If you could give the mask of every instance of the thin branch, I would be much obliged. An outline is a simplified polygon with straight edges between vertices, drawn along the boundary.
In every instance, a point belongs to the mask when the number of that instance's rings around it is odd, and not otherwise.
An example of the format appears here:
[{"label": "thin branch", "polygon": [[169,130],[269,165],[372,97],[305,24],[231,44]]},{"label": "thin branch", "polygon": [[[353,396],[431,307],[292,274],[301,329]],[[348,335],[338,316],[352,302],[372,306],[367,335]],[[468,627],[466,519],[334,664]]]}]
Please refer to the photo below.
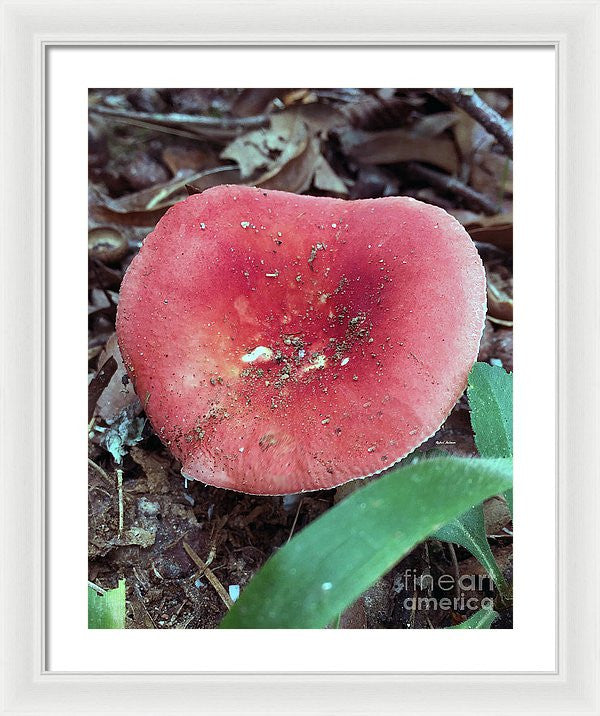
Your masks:
[{"label": "thin branch", "polygon": [[270,119],[269,115],[259,115],[248,117],[239,117],[231,118],[194,115],[179,113],[149,113],[116,109],[99,106],[91,106],[89,112],[120,120],[129,120],[140,121],[152,124],[159,124],[192,125],[201,129],[213,129],[230,130],[259,128],[266,125]]},{"label": "thin branch", "polygon": [[230,609],[233,605],[233,601],[223,586],[214,573],[187,542],[183,541],[183,547],[189,557],[196,565],[200,571],[201,574],[204,574],[228,609]]},{"label": "thin branch", "polygon": [[124,515],[123,492],[123,470],[118,467],[116,471],[117,479],[118,505],[118,532],[119,538],[122,534],[124,525]]},{"label": "thin branch", "polygon": [[298,519],[300,510],[302,506],[303,501],[302,497],[299,502],[290,532],[290,533],[286,542],[286,544],[290,541],[293,535]]},{"label": "thin branch", "polygon": [[408,166],[410,172],[417,178],[425,180],[431,185],[442,190],[456,195],[463,199],[472,208],[490,215],[498,214],[499,208],[497,203],[485,195],[478,192],[454,177],[437,171],[418,163],[411,162]]},{"label": "thin branch", "polygon": [[462,109],[485,128],[502,146],[511,159],[513,155],[513,133],[511,125],[495,110],[485,102],[481,98],[473,89],[465,88],[435,88],[432,93],[438,98],[455,104]]},{"label": "thin branch", "polygon": [[112,487],[115,487],[113,482],[105,470],[96,463],[90,458],[88,456],[88,464],[94,468],[103,479]]},{"label": "thin branch", "polygon": [[105,590],[94,583],[88,580],[88,586],[92,588],[95,592],[101,596],[103,596],[106,594],[106,590]]}]

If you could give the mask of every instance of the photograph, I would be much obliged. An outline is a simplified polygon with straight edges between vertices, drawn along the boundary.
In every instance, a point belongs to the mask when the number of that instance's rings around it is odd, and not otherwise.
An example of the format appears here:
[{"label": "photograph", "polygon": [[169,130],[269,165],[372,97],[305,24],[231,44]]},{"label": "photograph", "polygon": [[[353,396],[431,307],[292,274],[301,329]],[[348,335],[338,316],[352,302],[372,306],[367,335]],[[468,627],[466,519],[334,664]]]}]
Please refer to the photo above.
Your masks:
[{"label": "photograph", "polygon": [[[600,0],[550,0],[359,3],[350,0],[265,2],[119,0],[115,3],[0,0],[0,177],[3,278],[0,415],[3,505],[0,595],[0,714],[86,714],[318,716],[409,714],[600,714],[599,549],[600,303],[598,299],[600,194]],[[81,353],[87,340],[87,382]]]},{"label": "photograph", "polygon": [[135,87],[88,89],[88,629],[513,629],[513,91],[511,87],[441,88],[191,88]]}]

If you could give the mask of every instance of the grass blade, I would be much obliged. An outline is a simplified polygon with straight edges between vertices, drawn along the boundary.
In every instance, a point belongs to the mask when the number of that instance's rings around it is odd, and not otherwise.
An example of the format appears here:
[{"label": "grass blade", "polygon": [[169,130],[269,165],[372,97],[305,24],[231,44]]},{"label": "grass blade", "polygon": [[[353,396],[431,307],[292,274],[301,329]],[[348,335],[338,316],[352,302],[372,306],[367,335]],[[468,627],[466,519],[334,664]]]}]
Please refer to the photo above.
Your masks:
[{"label": "grass blade", "polygon": [[88,628],[93,629],[123,629],[125,625],[126,602],[125,595],[125,580],[119,580],[117,589],[108,590],[103,594],[98,594],[92,587],[88,586]]},{"label": "grass blade", "polygon": [[450,629],[489,629],[498,616],[499,616],[497,612],[488,608],[483,608],[479,610],[468,619],[460,624],[452,627],[447,627]]}]

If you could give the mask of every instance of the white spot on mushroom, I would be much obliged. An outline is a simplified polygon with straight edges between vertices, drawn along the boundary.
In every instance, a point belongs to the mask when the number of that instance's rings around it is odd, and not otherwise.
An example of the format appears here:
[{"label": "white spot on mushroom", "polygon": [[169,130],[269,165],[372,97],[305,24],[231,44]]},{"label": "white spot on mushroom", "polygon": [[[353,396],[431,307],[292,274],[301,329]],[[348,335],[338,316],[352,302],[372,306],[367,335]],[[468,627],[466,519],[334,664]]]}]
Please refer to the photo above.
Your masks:
[{"label": "white spot on mushroom", "polygon": [[199,387],[200,383],[196,375],[190,370],[190,372],[184,372],[182,375],[182,385],[184,389],[194,389]]},{"label": "white spot on mushroom", "polygon": [[242,221],[241,223],[240,221],[240,226],[245,229],[249,227],[250,226],[250,222],[246,221]]},{"label": "white spot on mushroom", "polygon": [[252,351],[242,356],[241,361],[247,363],[252,363],[258,360],[267,361],[273,359],[273,352],[270,348],[263,346],[258,346]]},{"label": "white spot on mushroom", "polygon": [[312,358],[310,364],[304,366],[301,370],[302,373],[312,370],[324,368],[327,362],[327,358],[323,354],[319,354]]},{"label": "white spot on mushroom", "polygon": [[349,359],[350,358],[346,357],[342,359],[340,363],[341,366],[345,366],[349,361]]}]

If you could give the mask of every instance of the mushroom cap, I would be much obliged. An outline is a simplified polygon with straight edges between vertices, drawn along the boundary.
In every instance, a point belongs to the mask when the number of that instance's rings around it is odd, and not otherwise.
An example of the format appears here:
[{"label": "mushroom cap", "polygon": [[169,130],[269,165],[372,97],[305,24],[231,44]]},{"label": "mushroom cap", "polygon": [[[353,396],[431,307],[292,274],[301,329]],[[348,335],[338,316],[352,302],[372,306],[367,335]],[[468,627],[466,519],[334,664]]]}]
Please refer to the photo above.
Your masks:
[{"label": "mushroom cap", "polygon": [[116,327],[124,362],[155,431],[182,464],[182,474],[208,484],[254,494],[282,494],[328,488],[387,469],[436,432],[464,390],[471,367],[476,358],[484,324],[486,299],[484,267],[471,239],[461,225],[442,209],[405,197],[349,201],[236,186],[218,186],[173,205],[149,235],[123,278]]}]

